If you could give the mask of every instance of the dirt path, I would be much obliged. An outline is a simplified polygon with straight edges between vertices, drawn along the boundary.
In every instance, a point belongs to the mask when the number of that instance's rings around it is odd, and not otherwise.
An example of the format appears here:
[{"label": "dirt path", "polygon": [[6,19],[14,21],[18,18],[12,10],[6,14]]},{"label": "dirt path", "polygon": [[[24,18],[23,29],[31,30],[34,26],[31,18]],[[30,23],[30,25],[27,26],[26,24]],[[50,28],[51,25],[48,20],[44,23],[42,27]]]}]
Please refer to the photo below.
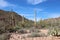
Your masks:
[{"label": "dirt path", "polygon": [[35,37],[31,38],[33,37],[29,38],[26,36],[31,34],[20,34],[12,33],[12,34],[9,40],[60,40],[60,37],[56,38],[58,37],[49,37],[51,36],[47,37]]}]

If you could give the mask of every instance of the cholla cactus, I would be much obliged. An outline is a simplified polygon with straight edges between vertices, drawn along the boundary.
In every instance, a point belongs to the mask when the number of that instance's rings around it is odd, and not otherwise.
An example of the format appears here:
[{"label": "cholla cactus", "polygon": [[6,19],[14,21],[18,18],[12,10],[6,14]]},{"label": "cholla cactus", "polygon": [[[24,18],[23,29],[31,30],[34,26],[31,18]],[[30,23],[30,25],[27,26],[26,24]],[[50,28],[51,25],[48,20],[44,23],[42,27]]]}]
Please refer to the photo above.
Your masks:
[{"label": "cholla cactus", "polygon": [[58,35],[58,29],[57,28],[53,28],[53,29],[49,31],[49,35],[56,36]]}]

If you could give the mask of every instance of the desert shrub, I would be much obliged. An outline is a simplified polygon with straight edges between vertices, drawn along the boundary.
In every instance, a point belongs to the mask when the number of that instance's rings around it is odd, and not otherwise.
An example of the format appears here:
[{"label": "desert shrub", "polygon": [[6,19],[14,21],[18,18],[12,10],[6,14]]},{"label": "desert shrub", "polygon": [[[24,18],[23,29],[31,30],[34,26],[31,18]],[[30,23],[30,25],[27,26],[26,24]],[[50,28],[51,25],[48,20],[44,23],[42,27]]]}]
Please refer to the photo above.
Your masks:
[{"label": "desert shrub", "polygon": [[45,34],[41,33],[42,34],[36,33],[30,33],[32,34],[27,36],[30,37],[42,37],[47,36]]},{"label": "desert shrub", "polygon": [[32,33],[31,35],[28,35],[28,37],[40,37],[40,34],[36,33]]},{"label": "desert shrub", "polygon": [[14,29],[9,29],[6,31],[10,31],[8,32],[12,33],[17,31]]},{"label": "desert shrub", "polygon": [[27,33],[27,30],[25,29],[21,29],[17,31],[22,34]]},{"label": "desert shrub", "polygon": [[0,34],[5,33],[6,32],[5,27],[6,26],[0,26]]},{"label": "desert shrub", "polygon": [[48,33],[48,34],[53,36],[57,36],[59,31],[58,32],[58,28],[54,28],[50,29],[50,31]]},{"label": "desert shrub", "polygon": [[8,40],[10,36],[10,34],[0,34],[0,40]]},{"label": "desert shrub", "polygon": [[32,29],[31,27],[30,32],[36,32],[36,33],[40,32],[39,29],[33,28]]},{"label": "desert shrub", "polygon": [[0,30],[0,34],[5,33],[5,30],[1,29]]}]

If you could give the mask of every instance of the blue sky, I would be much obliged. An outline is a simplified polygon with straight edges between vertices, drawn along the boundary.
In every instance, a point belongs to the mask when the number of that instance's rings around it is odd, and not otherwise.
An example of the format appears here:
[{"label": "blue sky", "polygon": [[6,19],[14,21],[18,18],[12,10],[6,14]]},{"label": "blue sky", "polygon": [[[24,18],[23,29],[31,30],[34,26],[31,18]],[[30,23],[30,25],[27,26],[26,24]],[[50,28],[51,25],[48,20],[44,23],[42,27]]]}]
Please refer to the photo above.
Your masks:
[{"label": "blue sky", "polygon": [[23,17],[23,15],[27,18],[31,20],[34,20],[34,9],[36,9],[36,12],[37,16],[36,16],[38,21],[39,20],[42,18],[43,19],[51,18],[60,17],[60,0],[0,0],[0,9],[7,10],[11,11],[9,10],[13,9],[13,11],[14,11],[20,15],[22,15]]}]

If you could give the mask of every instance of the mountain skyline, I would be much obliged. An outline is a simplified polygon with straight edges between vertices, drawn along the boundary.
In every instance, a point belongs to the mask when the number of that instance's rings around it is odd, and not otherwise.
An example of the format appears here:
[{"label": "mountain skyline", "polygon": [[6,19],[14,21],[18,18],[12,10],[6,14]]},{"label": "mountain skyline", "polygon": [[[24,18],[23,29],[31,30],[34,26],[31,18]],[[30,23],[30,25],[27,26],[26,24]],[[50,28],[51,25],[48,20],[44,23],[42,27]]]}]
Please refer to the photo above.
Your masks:
[{"label": "mountain skyline", "polygon": [[14,9],[12,10],[23,16],[24,14],[24,18],[25,17],[31,20],[34,20],[34,9],[36,9],[36,12],[37,16],[36,16],[38,21],[39,20],[42,18],[43,19],[51,18],[60,17],[60,0],[12,0],[14,1],[10,0],[0,0],[0,9],[11,11],[9,10]]}]

